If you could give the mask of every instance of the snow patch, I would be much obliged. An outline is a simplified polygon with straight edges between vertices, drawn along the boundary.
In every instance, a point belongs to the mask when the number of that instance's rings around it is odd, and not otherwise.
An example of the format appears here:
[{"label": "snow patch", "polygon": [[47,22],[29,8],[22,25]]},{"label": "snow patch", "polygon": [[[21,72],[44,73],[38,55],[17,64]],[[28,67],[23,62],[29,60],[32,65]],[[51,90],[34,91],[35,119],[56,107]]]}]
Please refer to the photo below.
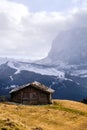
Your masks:
[{"label": "snow patch", "polygon": [[10,88],[15,88],[17,86],[15,85],[11,85]]},{"label": "snow patch", "polygon": [[13,77],[11,76],[10,77],[10,78],[13,82]]},{"label": "snow patch", "polygon": [[83,75],[79,77],[86,78],[87,78],[87,75]]},{"label": "snow patch", "polygon": [[84,70],[77,70],[72,72],[71,75],[74,76],[78,76],[82,77],[87,76],[87,70],[86,69]]},{"label": "snow patch", "polygon": [[73,82],[73,80],[72,79],[64,78],[66,81],[70,81]]},{"label": "snow patch", "polygon": [[24,70],[29,71],[36,72],[34,73],[39,73],[43,75],[49,75],[58,76],[60,78],[64,78],[65,77],[65,73],[57,70],[56,69],[51,67],[49,69],[49,67],[35,66],[31,64],[27,64],[19,63],[16,64],[15,62],[8,62],[8,66],[17,70],[15,73],[16,74],[17,74]]}]

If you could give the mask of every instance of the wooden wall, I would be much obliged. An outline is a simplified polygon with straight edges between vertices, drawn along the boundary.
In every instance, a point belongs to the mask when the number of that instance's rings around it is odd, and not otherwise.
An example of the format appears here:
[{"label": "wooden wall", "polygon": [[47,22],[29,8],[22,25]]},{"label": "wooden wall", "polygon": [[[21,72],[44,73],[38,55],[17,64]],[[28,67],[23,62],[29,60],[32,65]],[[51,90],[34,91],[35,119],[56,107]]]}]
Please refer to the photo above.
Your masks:
[{"label": "wooden wall", "polygon": [[25,104],[33,104],[31,105],[40,104],[47,104],[51,103],[51,98],[50,100],[51,96],[50,94],[37,89],[33,87],[29,86],[29,87],[24,88],[16,92],[11,94],[11,101],[14,102]]}]

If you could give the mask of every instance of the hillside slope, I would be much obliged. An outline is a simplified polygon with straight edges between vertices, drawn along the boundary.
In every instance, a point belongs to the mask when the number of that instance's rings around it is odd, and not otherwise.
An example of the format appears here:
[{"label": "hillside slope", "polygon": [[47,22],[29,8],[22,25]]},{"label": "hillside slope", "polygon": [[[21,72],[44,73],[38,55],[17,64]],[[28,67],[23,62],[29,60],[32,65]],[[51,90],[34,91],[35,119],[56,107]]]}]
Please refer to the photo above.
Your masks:
[{"label": "hillside slope", "polygon": [[53,105],[37,106],[27,106],[14,104],[8,103],[0,103],[0,130],[78,130],[86,130],[87,128],[87,105],[81,103],[65,100],[55,100],[54,102],[53,100]]},{"label": "hillside slope", "polygon": [[[6,60],[6,63],[0,65],[0,96],[4,96],[9,97],[9,91],[18,86],[19,86],[36,81],[37,81],[49,87],[50,87],[55,90],[55,93],[53,95],[53,99],[61,99],[74,100],[79,101],[87,97],[87,76],[86,70],[85,75],[86,77],[83,78],[84,75],[81,75],[81,77],[77,75],[77,76],[72,75],[68,73],[66,74],[65,72],[59,71],[54,66],[54,70],[50,65],[50,67],[45,65],[40,65],[32,63],[33,64],[28,63],[18,62],[14,61],[16,62],[10,61],[8,58],[8,63]],[[2,59],[0,59],[1,64],[2,63]],[[3,61],[4,62],[5,62],[4,58]],[[79,72],[81,73],[80,69]],[[34,71],[35,69],[35,73]]]}]

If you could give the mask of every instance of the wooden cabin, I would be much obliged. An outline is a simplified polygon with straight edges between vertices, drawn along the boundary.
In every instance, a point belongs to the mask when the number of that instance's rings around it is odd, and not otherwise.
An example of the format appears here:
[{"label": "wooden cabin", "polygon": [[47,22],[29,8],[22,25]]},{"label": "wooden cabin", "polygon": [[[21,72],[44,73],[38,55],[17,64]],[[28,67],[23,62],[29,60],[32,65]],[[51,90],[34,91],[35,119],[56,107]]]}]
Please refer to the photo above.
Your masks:
[{"label": "wooden cabin", "polygon": [[12,103],[13,102],[24,104],[38,105],[41,104],[50,104],[51,102],[51,95],[54,91],[53,89],[49,88],[44,85],[40,83],[35,81],[35,82],[21,86],[18,87],[13,89],[13,90],[10,91],[11,99]]}]

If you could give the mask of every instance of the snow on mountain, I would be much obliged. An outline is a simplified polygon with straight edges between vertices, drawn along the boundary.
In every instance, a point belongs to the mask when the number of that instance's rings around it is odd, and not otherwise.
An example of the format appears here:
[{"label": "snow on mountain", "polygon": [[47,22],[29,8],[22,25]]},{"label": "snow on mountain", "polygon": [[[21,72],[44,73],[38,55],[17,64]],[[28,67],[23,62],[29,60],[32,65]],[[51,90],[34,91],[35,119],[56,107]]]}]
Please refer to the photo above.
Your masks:
[{"label": "snow on mountain", "polygon": [[[87,75],[87,27],[85,28],[75,28],[67,31],[61,32],[53,42],[53,44],[51,50],[46,58],[43,59],[38,61],[32,62],[21,60],[12,59],[8,58],[0,58],[0,77],[1,85],[0,83],[1,89],[0,87],[0,92],[4,94],[8,92],[9,88],[14,88],[15,86],[22,85],[26,83],[34,81],[34,80],[43,83],[52,88],[55,89],[55,94],[52,96],[55,98],[63,99],[80,100],[86,97],[87,95],[87,79],[86,81]],[[6,92],[5,90],[4,88],[6,88]]]},{"label": "snow on mountain", "polygon": [[41,60],[36,62],[37,63],[41,65],[45,65],[52,66],[56,69],[62,71],[66,73],[67,72],[69,72],[72,76],[76,76],[83,77],[83,78],[87,77],[87,27],[81,27],[77,28],[73,28],[69,30],[63,31],[54,39],[51,49],[47,57]]},{"label": "snow on mountain", "polygon": [[10,78],[13,82],[13,77],[11,76],[10,77]]},{"label": "snow on mountain", "polygon": [[31,71],[42,74],[43,75],[51,75],[58,76],[60,79],[60,77],[63,78],[65,77],[65,73],[61,71],[56,70],[55,68],[49,67],[44,67],[39,65],[39,66],[33,64],[33,65],[29,63],[15,62],[11,62],[11,61],[7,63],[9,67],[16,69],[15,75],[16,74],[17,74],[21,72],[22,70]]},{"label": "snow on mountain", "polygon": [[77,71],[73,71],[71,74],[71,75],[83,77],[87,76],[87,70],[75,70]]},{"label": "snow on mountain", "polygon": [[8,60],[8,58],[4,58],[0,57],[0,65],[3,64],[5,64]]}]

